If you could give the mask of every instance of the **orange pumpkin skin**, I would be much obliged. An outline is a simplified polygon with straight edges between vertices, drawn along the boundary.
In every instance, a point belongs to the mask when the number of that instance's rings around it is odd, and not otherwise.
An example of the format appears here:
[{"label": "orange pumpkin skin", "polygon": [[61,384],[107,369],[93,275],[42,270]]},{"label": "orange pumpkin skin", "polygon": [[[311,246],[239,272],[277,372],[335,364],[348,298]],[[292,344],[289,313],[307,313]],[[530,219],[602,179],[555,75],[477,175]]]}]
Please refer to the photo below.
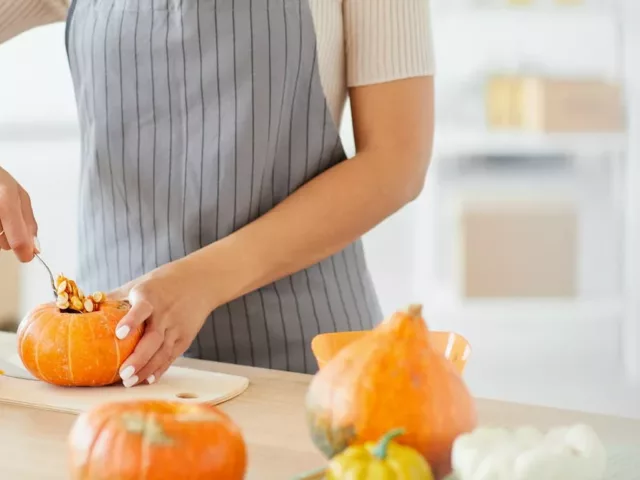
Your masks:
[{"label": "orange pumpkin skin", "polygon": [[314,443],[329,459],[349,446],[379,439],[387,432],[396,428],[404,428],[406,433],[397,441],[417,450],[427,459],[437,478],[442,478],[451,472],[451,449],[454,441],[460,434],[472,431],[478,425],[475,403],[465,384],[451,363],[430,346],[427,325],[421,315],[421,307],[412,306],[408,312],[398,312],[388,318],[367,335],[344,348],[314,376],[308,391],[306,400],[307,418]]},{"label": "orange pumpkin skin", "polygon": [[122,364],[133,351],[142,335],[144,327],[140,327],[123,340],[118,340],[114,333],[118,323],[130,309],[130,303],[121,301],[107,301],[100,305],[99,310],[91,313],[73,313],[63,312],[53,303],[44,304],[33,310],[20,324],[18,330],[18,353],[26,369],[35,377],[48,383],[61,386],[104,386],[119,382],[119,370]]},{"label": "orange pumpkin skin", "polygon": [[246,471],[247,461],[246,445],[239,429],[225,413],[213,406],[204,404],[191,404],[167,401],[140,400],[104,404],[80,415],[72,427],[68,439],[71,480],[117,479],[122,480],[175,480],[179,479],[202,480],[243,480]]}]

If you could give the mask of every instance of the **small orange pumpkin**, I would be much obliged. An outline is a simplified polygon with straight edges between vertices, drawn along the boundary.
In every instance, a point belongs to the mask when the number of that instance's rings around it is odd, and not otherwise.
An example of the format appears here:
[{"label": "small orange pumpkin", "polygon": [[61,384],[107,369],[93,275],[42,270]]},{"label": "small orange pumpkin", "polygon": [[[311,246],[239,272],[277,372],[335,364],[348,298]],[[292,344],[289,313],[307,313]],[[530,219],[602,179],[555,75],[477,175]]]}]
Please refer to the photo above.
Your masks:
[{"label": "small orange pumpkin", "polygon": [[247,465],[246,445],[239,429],[225,413],[212,405],[168,401],[138,400],[103,404],[80,415],[76,420],[69,434],[68,441],[71,476],[73,480],[111,479],[126,480],[171,480],[183,478],[194,480],[243,480]]},{"label": "small orange pumpkin", "polygon": [[350,446],[376,441],[389,431],[401,427],[406,432],[398,442],[415,449],[427,459],[437,478],[442,478],[451,472],[451,451],[454,440],[461,434],[473,430],[477,424],[475,403],[462,379],[451,362],[443,357],[431,344],[426,323],[423,318],[421,305],[413,305],[405,312],[398,312],[385,320],[368,334],[345,347],[314,376],[307,393],[306,404],[308,422],[314,443],[330,459]]},{"label": "small orange pumpkin", "polygon": [[18,353],[26,369],[35,377],[48,383],[61,386],[104,386],[119,382],[119,370],[122,364],[133,351],[143,333],[143,326],[139,327],[124,340],[118,340],[114,333],[118,323],[130,309],[129,302],[108,300],[101,304],[99,310],[89,313],[83,313],[72,311],[62,311],[55,303],[48,303],[35,308],[18,326]]}]

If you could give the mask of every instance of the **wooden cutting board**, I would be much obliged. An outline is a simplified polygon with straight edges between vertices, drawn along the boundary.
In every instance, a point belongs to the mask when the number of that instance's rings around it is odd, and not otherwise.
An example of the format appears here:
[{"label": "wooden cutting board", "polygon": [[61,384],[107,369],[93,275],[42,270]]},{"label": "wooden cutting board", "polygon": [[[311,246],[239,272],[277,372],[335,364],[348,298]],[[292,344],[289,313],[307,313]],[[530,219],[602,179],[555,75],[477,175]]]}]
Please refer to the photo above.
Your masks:
[{"label": "wooden cutting board", "polygon": [[[14,404],[47,410],[69,413],[80,413],[106,402],[143,399],[176,400],[191,403],[201,403],[218,404],[229,400],[243,393],[249,387],[249,380],[245,377],[173,366],[163,376],[157,383],[150,385],[144,384],[128,389],[119,384],[106,387],[58,387],[43,382],[0,375],[0,403]],[[21,361],[12,356],[9,361],[14,364]]]}]

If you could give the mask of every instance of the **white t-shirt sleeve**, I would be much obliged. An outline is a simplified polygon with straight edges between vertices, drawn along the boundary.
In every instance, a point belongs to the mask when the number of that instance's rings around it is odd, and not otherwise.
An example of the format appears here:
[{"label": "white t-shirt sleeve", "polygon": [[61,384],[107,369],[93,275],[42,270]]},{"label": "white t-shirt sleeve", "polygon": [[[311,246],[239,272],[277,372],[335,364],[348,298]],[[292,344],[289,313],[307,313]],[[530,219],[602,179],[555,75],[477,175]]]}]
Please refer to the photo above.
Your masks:
[{"label": "white t-shirt sleeve", "polygon": [[66,12],[68,8],[68,0],[0,0],[0,44],[27,30],[46,24],[63,21],[66,16]]},{"label": "white t-shirt sleeve", "polygon": [[345,37],[347,83],[349,87],[366,85],[413,77],[433,75],[435,65],[429,0],[343,0],[343,17]]}]

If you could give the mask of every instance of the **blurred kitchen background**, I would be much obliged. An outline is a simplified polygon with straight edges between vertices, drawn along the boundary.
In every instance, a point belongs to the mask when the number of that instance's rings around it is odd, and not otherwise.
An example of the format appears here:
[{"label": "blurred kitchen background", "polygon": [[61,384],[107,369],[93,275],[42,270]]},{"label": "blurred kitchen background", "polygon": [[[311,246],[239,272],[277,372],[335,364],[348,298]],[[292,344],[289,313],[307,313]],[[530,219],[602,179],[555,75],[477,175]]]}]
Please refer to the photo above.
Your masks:
[{"label": "blurred kitchen background", "polygon": [[[436,135],[433,161],[423,197],[366,235],[367,253],[386,314],[412,301],[424,302],[428,321],[433,329],[458,331],[469,339],[474,349],[465,378],[477,396],[640,417],[640,122],[640,6],[638,0],[431,0],[437,63]],[[30,191],[39,223],[43,255],[53,268],[74,277],[76,265],[76,192],[80,149],[73,92],[63,43],[63,24],[36,29],[0,46],[0,163]],[[0,322],[9,330],[34,304],[49,300],[46,273],[38,263],[19,267],[11,255],[0,254]],[[348,108],[343,129],[344,142],[351,155],[354,149]]]}]

